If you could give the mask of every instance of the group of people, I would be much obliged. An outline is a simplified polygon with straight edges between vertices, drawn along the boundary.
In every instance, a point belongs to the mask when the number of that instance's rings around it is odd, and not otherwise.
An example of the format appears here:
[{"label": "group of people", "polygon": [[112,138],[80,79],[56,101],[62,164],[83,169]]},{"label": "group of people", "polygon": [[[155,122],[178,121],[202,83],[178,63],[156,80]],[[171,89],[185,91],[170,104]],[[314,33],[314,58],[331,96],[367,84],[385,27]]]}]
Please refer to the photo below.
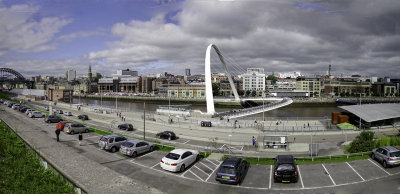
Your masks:
[{"label": "group of people", "polygon": [[121,121],[126,121],[126,116],[122,116],[121,112],[117,112],[117,116],[121,118]]},{"label": "group of people", "polygon": [[[59,138],[61,131],[62,130],[56,129],[55,131],[57,142],[61,141],[59,139]],[[81,146],[82,144],[83,136],[81,131],[78,136],[79,145]]]}]

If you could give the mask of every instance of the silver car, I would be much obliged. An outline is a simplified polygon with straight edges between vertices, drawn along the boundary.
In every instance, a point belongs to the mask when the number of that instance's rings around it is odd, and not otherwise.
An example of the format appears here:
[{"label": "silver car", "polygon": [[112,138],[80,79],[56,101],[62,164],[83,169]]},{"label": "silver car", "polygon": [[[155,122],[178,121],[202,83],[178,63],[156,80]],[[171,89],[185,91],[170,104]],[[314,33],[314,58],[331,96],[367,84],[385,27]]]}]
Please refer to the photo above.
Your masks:
[{"label": "silver car", "polygon": [[28,114],[32,112],[36,110],[31,109],[27,109],[25,113],[26,115],[30,115]]},{"label": "silver car", "polygon": [[106,135],[101,137],[98,143],[99,147],[108,151],[115,152],[119,149],[121,145],[127,141],[127,138],[124,137],[120,135],[112,134],[110,135]]},{"label": "silver car", "polygon": [[134,139],[128,139],[127,141],[120,146],[120,153],[121,153],[128,156],[135,157],[140,154],[147,152],[150,152],[154,150],[154,146],[153,143],[148,142]]},{"label": "silver car", "polygon": [[394,167],[392,166],[400,165],[400,150],[394,147],[390,146],[384,146],[386,147],[377,148],[372,151],[372,153],[371,158],[378,161],[382,163],[383,167],[386,168],[390,166]]},{"label": "silver car", "polygon": [[64,129],[65,132],[70,134],[72,135],[76,133],[84,132],[88,133],[89,131],[89,127],[83,125],[78,123],[66,123]]},{"label": "silver car", "polygon": [[33,111],[29,113],[28,116],[28,117],[33,118],[41,118],[45,116],[44,114],[38,111]]}]

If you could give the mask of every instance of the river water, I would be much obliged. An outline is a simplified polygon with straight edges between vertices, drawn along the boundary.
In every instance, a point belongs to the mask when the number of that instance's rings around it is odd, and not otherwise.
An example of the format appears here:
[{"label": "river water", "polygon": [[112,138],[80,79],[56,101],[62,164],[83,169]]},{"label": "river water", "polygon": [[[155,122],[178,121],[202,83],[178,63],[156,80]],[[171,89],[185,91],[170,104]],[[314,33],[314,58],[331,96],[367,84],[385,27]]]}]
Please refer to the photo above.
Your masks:
[{"label": "river water", "polygon": [[[330,117],[332,112],[338,112],[343,111],[334,104],[292,104],[281,108],[266,112],[264,114],[264,117],[313,117]],[[99,100],[80,98],[82,99],[74,98],[72,103],[81,103],[106,107],[111,108],[115,108],[116,104],[115,100],[103,100],[102,102]],[[130,102],[118,101],[118,109],[122,109],[127,110],[138,112],[143,110],[143,102]],[[155,112],[159,104],[160,105],[168,105],[168,102],[164,103],[154,103],[146,102],[146,112]],[[202,105],[192,105],[192,110],[200,110],[206,113],[206,104]],[[233,109],[232,108],[226,107],[215,107],[217,112],[221,112]],[[262,118],[263,114],[259,113],[250,117],[252,118]],[[173,105],[183,105],[178,103],[171,103],[171,107]]]}]

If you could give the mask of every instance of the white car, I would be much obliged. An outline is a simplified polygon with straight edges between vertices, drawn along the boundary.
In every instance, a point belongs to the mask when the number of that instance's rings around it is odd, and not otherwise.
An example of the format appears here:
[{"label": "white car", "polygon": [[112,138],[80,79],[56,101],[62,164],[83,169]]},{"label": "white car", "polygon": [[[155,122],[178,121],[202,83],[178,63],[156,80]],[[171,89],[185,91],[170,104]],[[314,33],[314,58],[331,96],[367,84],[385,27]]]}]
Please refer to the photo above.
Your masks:
[{"label": "white car", "polygon": [[25,113],[28,115],[29,115],[29,113],[30,113],[36,110],[31,109],[27,109]]},{"label": "white car", "polygon": [[16,110],[17,109],[20,107],[20,104],[14,104],[12,107],[12,109]]},{"label": "white car", "polygon": [[34,111],[30,113],[27,115],[31,118],[36,118],[41,117],[39,118],[46,116],[44,114],[38,111]]},{"label": "white car", "polygon": [[64,115],[68,116],[72,116],[72,112],[67,111],[63,113],[65,114]]},{"label": "white car", "polygon": [[199,152],[194,150],[180,149],[174,149],[164,157],[162,159],[160,162],[160,166],[165,170],[173,172],[180,172],[184,171],[186,167],[190,166],[192,164],[200,158],[199,153]]}]

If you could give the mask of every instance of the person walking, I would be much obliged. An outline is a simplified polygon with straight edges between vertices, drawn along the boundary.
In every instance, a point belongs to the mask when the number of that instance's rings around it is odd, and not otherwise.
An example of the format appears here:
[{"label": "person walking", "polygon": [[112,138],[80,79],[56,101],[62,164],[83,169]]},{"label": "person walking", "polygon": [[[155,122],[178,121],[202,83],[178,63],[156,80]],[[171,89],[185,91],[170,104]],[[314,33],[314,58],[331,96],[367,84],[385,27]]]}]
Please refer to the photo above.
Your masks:
[{"label": "person walking", "polygon": [[252,138],[253,147],[255,147],[255,145],[256,141],[254,135]]},{"label": "person walking", "polygon": [[80,132],[78,136],[79,143],[80,147],[82,145],[83,135],[82,137],[82,132]]},{"label": "person walking", "polygon": [[57,140],[58,143],[59,141],[60,130],[56,129],[55,131]]}]

